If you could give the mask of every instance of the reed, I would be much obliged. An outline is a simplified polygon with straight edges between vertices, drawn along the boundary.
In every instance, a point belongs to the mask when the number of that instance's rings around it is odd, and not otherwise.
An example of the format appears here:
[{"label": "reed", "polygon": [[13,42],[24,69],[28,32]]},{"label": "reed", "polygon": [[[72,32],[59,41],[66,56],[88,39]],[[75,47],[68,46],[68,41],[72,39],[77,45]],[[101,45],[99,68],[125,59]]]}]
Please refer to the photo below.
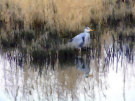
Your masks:
[{"label": "reed", "polygon": [[[103,24],[108,22],[108,20],[107,20],[109,17],[117,19],[123,18],[128,14],[132,14],[135,18],[135,4],[132,0],[128,0],[129,2],[128,4],[119,0],[63,0],[14,0],[1,0],[0,5],[0,20],[4,22],[6,26],[6,28],[12,28],[16,29],[20,28],[29,29],[37,27],[44,29],[53,30],[55,30],[60,33],[69,32],[79,31],[83,29],[86,26],[93,26],[89,24],[94,21],[94,23],[99,24]],[[120,1],[120,3],[117,2]]]}]

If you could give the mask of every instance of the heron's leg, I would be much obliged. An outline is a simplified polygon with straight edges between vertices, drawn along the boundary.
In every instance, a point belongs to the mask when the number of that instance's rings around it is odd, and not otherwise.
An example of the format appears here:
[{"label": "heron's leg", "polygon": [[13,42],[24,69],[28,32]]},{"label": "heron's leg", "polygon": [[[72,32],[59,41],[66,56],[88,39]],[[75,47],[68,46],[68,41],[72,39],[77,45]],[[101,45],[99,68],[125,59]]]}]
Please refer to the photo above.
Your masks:
[{"label": "heron's leg", "polygon": [[81,56],[81,51],[82,51],[80,47],[79,49],[79,56]]}]

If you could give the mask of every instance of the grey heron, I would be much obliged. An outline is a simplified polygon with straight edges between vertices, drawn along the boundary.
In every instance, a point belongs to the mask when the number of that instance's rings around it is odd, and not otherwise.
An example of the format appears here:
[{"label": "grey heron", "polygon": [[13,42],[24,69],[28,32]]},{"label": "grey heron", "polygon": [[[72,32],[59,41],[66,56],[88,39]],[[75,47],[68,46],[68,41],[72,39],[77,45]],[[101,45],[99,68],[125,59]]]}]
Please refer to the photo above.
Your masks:
[{"label": "grey heron", "polygon": [[87,27],[84,29],[84,32],[79,34],[70,40],[70,42],[68,42],[68,46],[76,48],[80,48],[79,49],[81,48],[88,47],[90,43],[90,31],[93,31],[91,28]]}]

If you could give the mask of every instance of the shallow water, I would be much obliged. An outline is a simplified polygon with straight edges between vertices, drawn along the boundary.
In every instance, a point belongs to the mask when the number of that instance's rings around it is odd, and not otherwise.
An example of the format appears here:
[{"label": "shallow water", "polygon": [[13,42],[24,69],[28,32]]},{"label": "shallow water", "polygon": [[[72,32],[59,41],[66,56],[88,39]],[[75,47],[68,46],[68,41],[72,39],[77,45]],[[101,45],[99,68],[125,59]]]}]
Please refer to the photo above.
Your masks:
[{"label": "shallow water", "polygon": [[[135,54],[134,43],[130,40],[120,40],[117,36],[113,36],[109,34],[104,34],[99,37],[99,42],[92,39],[91,44],[92,47],[87,51],[82,51],[82,54],[74,54],[64,51],[64,53],[58,51],[57,58],[50,57],[44,61],[42,65],[34,64],[28,59],[24,58],[20,61],[14,57],[19,57],[17,48],[14,53],[13,58],[9,57],[8,52],[3,52],[1,49],[0,56],[0,101],[72,101],[70,100],[77,101],[134,101],[135,97],[135,65]],[[79,51],[74,51],[77,52]]]}]

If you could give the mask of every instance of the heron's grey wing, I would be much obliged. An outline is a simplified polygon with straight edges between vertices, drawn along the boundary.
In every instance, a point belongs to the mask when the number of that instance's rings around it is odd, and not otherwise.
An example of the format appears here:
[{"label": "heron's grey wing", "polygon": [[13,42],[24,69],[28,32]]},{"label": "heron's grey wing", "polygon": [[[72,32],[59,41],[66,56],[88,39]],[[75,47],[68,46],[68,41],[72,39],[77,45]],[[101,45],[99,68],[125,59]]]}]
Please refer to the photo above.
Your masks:
[{"label": "heron's grey wing", "polygon": [[82,38],[79,36],[77,36],[72,39],[72,43],[74,47],[78,48],[82,41]]},{"label": "heron's grey wing", "polygon": [[80,33],[80,34],[74,37],[73,40],[74,42],[78,42],[78,43],[83,41],[85,37],[84,33]]},{"label": "heron's grey wing", "polygon": [[[70,46],[77,48],[79,48],[84,44],[81,42],[84,42],[82,41],[86,39],[82,36],[86,36],[85,35],[84,33],[80,33],[80,34],[76,36],[70,40]],[[83,37],[83,38],[82,39],[82,37]],[[81,46],[80,47],[80,45],[81,45]]]}]

